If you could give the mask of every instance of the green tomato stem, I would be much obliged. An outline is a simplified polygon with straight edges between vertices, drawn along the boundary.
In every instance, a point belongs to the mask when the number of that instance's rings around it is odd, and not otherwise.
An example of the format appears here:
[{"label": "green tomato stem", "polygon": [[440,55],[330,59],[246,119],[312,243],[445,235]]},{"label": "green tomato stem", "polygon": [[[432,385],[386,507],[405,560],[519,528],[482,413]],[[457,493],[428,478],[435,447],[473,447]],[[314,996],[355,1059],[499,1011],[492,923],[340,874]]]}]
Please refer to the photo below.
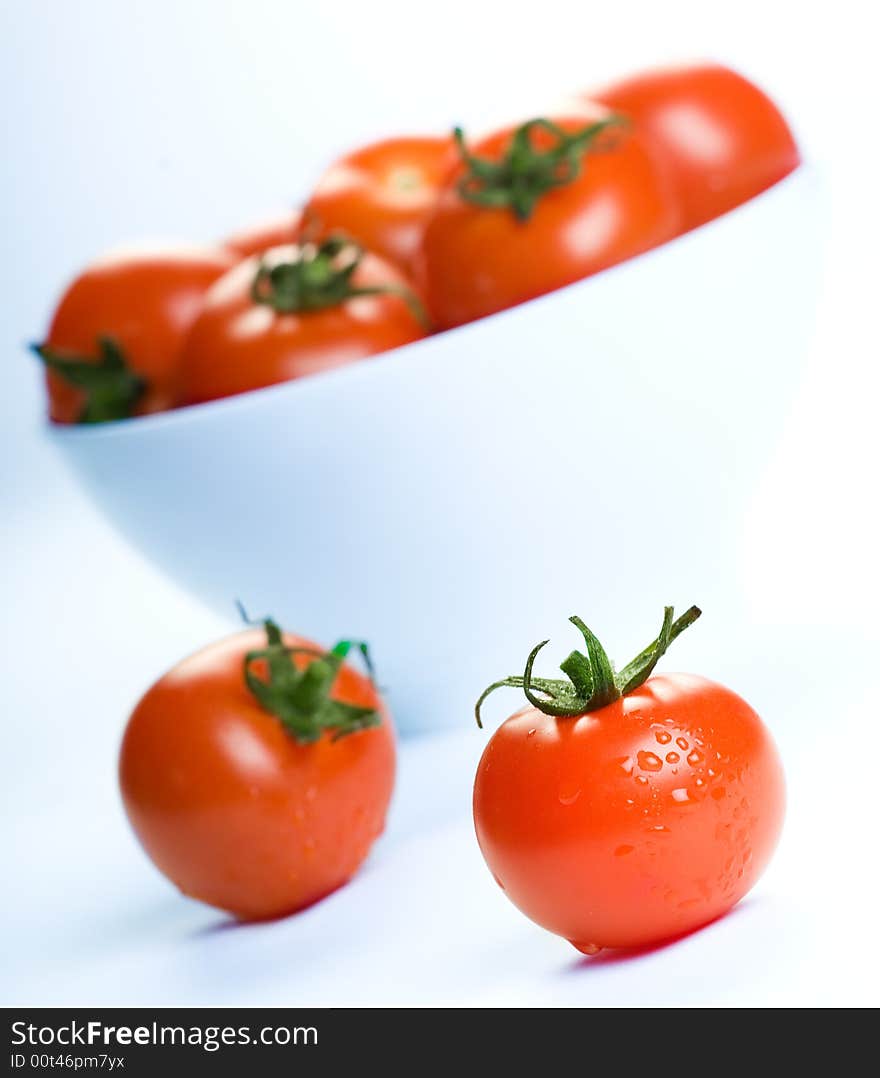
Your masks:
[{"label": "green tomato stem", "polygon": [[47,368],[83,394],[84,403],[76,422],[82,424],[91,424],[130,417],[148,387],[147,381],[131,370],[122,348],[111,336],[98,336],[97,341],[97,359],[67,355],[44,344],[31,344],[31,350]]},{"label": "green tomato stem", "polygon": [[391,295],[400,297],[407,305],[415,318],[426,331],[430,328],[426,313],[417,296],[405,286],[393,282],[366,287],[353,284],[353,278],[366,253],[360,246],[344,236],[334,235],[319,244],[309,242],[299,245],[289,259],[273,264],[261,259],[251,287],[252,302],[270,307],[279,314],[312,312],[339,305],[352,298],[375,295]]},{"label": "green tomato stem", "polygon": [[[285,645],[280,628],[271,618],[262,621],[266,634],[266,646],[246,652],[243,662],[243,675],[246,687],[265,710],[279,719],[287,732],[301,744],[312,744],[326,731],[333,731],[333,740],[381,724],[381,715],[376,708],[348,704],[331,698],[331,693],[341,666],[352,649],[358,650],[363,656],[370,678],[373,682],[373,669],[367,645],[363,641],[342,640],[329,651]],[[302,669],[292,661],[296,655],[308,656],[311,661]],[[254,664],[264,662],[268,677],[262,678],[254,671]],[[243,617],[250,622],[239,603]]]},{"label": "green tomato stem", "polygon": [[[547,118],[535,118],[523,124],[512,133],[505,154],[498,161],[477,157],[467,147],[463,130],[459,127],[454,129],[453,136],[466,170],[458,184],[458,193],[462,199],[475,205],[491,209],[509,209],[519,221],[528,221],[540,199],[551,190],[570,183],[580,176],[585,155],[593,148],[599,136],[610,128],[621,126],[626,122],[621,117],[613,115],[571,133]],[[533,144],[533,132],[542,131],[552,137],[553,143],[547,150],[537,150]]]},{"label": "green tomato stem", "polygon": [[475,706],[476,724],[482,729],[481,709],[486,698],[497,689],[505,687],[522,689],[529,702],[543,713],[558,717],[575,717],[595,711],[632,692],[646,681],[672,642],[701,615],[700,609],[693,605],[675,621],[673,607],[665,607],[662,626],[657,638],[619,672],[615,670],[599,640],[579,617],[573,616],[569,619],[580,631],[586,646],[586,654],[573,650],[560,666],[569,680],[537,678],[533,676],[533,667],[538,654],[549,641],[541,641],[529,654],[523,675],[507,677],[493,683],[480,695]]}]

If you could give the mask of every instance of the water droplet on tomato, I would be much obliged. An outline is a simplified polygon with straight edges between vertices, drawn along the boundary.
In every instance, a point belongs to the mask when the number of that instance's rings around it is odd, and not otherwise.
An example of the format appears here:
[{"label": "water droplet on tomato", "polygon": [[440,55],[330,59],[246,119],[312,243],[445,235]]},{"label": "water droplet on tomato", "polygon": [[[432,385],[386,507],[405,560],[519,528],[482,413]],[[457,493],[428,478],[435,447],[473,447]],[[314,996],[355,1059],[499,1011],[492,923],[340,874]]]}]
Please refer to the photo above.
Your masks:
[{"label": "water droplet on tomato", "polygon": [[570,941],[575,948],[586,956],[593,956],[597,954],[602,950],[601,946],[591,942],[583,943],[571,940],[573,941]]},{"label": "water droplet on tomato", "polygon": [[676,739],[676,743],[681,750],[687,751],[689,747],[689,742],[683,737],[679,737]]},{"label": "water droplet on tomato", "polygon": [[671,734],[664,730],[665,731],[658,731],[655,733],[655,737],[658,743],[663,745],[668,744],[671,740]]},{"label": "water droplet on tomato", "polygon": [[693,768],[703,761],[703,756],[698,750],[694,749],[687,757],[687,761]]},{"label": "water droplet on tomato", "polygon": [[676,788],[671,793],[672,800],[678,803],[685,803],[690,800],[688,792],[686,788]]},{"label": "water droplet on tomato", "polygon": [[680,758],[679,753],[672,751],[666,754],[666,761],[671,764],[679,763]]},{"label": "water droplet on tomato", "polygon": [[658,771],[662,769],[663,763],[659,756],[652,752],[644,751],[640,751],[637,755],[639,766],[644,770],[654,772]]},{"label": "water droplet on tomato", "polygon": [[558,794],[558,798],[561,804],[565,806],[569,806],[575,803],[581,795],[581,788],[563,787]]},{"label": "water droplet on tomato", "polygon": [[626,844],[622,844],[615,849],[614,854],[619,857],[631,854],[635,849],[634,845]]}]

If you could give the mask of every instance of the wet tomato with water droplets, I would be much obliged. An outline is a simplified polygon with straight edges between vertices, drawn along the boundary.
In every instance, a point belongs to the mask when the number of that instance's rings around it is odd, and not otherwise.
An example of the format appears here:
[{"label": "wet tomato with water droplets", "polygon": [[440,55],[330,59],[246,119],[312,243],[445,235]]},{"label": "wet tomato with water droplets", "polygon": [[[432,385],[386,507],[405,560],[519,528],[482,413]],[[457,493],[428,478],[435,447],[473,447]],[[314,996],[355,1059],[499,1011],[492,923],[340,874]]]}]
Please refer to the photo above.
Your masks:
[{"label": "wet tomato with water droplets", "polygon": [[[616,676],[609,666],[605,702],[590,708],[589,685],[590,649],[585,656],[563,664],[578,685],[526,676],[528,691],[538,702],[510,717],[493,735],[479,764],[474,791],[474,813],[478,842],[491,871],[510,900],[528,917],[589,955],[605,947],[637,947],[661,942],[702,926],[728,911],[752,888],[772,856],[784,815],[784,780],[776,747],[760,718],[744,700],[723,686],[690,674],[663,674],[639,679],[650,660],[632,674],[633,663]],[[523,687],[523,678],[509,678],[498,684]]]}]

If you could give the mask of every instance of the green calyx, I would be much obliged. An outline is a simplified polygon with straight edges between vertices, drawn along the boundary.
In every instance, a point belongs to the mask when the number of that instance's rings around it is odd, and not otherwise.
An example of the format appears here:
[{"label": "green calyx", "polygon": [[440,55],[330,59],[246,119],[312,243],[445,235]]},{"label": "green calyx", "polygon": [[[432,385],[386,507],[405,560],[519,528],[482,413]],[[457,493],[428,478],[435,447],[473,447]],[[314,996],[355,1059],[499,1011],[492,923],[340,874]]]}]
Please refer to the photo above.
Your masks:
[{"label": "green calyx", "polygon": [[674,621],[674,608],[665,606],[662,626],[658,637],[617,673],[600,642],[580,618],[573,615],[569,620],[581,631],[586,647],[586,654],[575,650],[559,665],[569,680],[534,677],[532,672],[536,656],[549,641],[543,640],[529,654],[523,675],[505,678],[492,684],[482,693],[475,706],[477,724],[482,729],[481,707],[486,698],[497,689],[504,687],[521,688],[530,703],[545,714],[561,717],[575,717],[597,710],[634,691],[646,681],[672,642],[702,614],[695,605]]},{"label": "green calyx", "polygon": [[[381,724],[381,717],[377,709],[348,704],[332,699],[330,694],[341,666],[352,648],[361,652],[372,681],[373,671],[367,646],[362,642],[343,640],[328,652],[307,648],[285,646],[281,631],[275,622],[268,618],[263,621],[267,639],[265,647],[250,651],[244,656],[243,667],[245,684],[263,708],[278,718],[288,733],[302,744],[316,743],[325,731],[333,731],[333,740]],[[312,661],[300,668],[293,661],[296,655],[308,656]],[[267,677],[258,676],[253,668],[258,661],[265,664]]]},{"label": "green calyx", "polygon": [[[603,132],[624,122],[620,117],[613,116],[590,124],[575,132],[569,132],[550,120],[538,117],[515,129],[504,157],[496,161],[478,157],[468,151],[462,128],[454,128],[454,139],[467,170],[457,185],[461,199],[482,207],[508,209],[521,221],[529,220],[539,199],[550,190],[572,182],[581,174],[584,156]],[[533,145],[533,133],[543,131],[554,141],[547,149],[539,150]]]},{"label": "green calyx", "polygon": [[251,286],[251,298],[254,303],[268,305],[278,314],[311,312],[339,305],[352,298],[375,295],[394,295],[402,299],[420,324],[428,329],[427,315],[417,296],[409,289],[393,283],[371,286],[358,286],[352,280],[366,252],[347,237],[335,235],[319,243],[308,242],[297,246],[290,258],[273,263],[262,258]]},{"label": "green calyx", "polygon": [[147,388],[147,381],[130,369],[122,349],[112,337],[100,335],[97,339],[97,361],[81,357],[67,356],[44,345],[34,344],[31,349],[41,360],[46,367],[70,385],[83,393],[85,401],[76,422],[83,424],[91,424],[130,417]]}]

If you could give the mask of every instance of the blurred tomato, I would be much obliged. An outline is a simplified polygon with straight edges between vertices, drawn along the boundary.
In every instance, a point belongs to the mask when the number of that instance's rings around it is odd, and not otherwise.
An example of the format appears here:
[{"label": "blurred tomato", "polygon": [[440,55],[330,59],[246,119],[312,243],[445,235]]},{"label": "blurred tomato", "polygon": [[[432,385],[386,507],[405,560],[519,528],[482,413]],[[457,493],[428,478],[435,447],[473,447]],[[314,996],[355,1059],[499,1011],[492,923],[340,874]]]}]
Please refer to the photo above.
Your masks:
[{"label": "blurred tomato", "polygon": [[57,423],[96,422],[167,409],[176,403],[178,362],[182,339],[198,313],[205,291],[236,262],[234,255],[222,250],[164,250],[155,252],[124,252],[110,255],[90,265],[68,288],[57,307],[45,342],[34,349],[45,362],[50,418]]},{"label": "blurred tomato", "polygon": [[456,159],[451,138],[423,136],[390,139],[364,147],[340,159],[327,170],[318,183],[307,205],[306,215],[320,235],[340,231],[350,236],[369,250],[409,270],[420,243],[426,222],[434,208],[441,185]]},{"label": "blurred tomato", "polygon": [[684,230],[693,228],[741,204],[789,174],[800,162],[799,152],[786,121],[771,100],[751,82],[724,66],[707,63],[650,71],[590,92],[588,96],[629,118],[639,136],[651,145],[669,168],[682,208]]},{"label": "blurred tomato", "polygon": [[185,341],[181,358],[182,397],[187,404],[208,401],[335,368],[418,339],[426,334],[419,302],[402,273],[386,261],[338,238],[315,244],[274,248],[240,263],[212,287]]},{"label": "blurred tomato", "polygon": [[502,310],[578,280],[664,242],[679,231],[680,217],[668,185],[639,139],[624,128],[614,126],[607,110],[584,107],[582,113],[532,121],[517,128],[506,127],[466,149],[461,139],[462,158],[441,193],[438,206],[426,229],[416,277],[426,296],[430,312],[440,329],[452,327]]}]

